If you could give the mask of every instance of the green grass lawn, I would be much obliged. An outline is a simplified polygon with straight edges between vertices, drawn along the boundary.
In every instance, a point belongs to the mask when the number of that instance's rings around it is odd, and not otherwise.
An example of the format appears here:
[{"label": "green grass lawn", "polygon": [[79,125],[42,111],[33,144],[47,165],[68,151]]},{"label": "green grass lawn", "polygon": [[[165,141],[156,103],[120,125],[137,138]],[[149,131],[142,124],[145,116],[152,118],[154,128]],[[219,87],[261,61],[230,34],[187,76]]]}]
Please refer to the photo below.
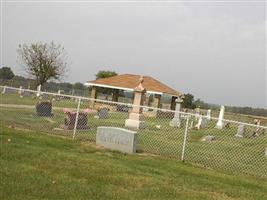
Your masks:
[{"label": "green grass lawn", "polygon": [[262,200],[267,198],[267,184],[266,180],[252,177],[237,175],[229,175],[216,171],[194,166],[170,159],[166,159],[161,157],[148,155],[128,155],[116,152],[108,151],[96,147],[91,143],[77,140],[73,141],[68,138],[43,134],[33,131],[25,131],[12,128],[7,128],[2,122],[0,131],[1,151],[0,164],[1,162],[0,174],[1,178],[0,185],[0,189],[1,199],[24,199],[113,199],[207,199],[222,200],[237,199],[242,200],[246,199],[257,200]]}]

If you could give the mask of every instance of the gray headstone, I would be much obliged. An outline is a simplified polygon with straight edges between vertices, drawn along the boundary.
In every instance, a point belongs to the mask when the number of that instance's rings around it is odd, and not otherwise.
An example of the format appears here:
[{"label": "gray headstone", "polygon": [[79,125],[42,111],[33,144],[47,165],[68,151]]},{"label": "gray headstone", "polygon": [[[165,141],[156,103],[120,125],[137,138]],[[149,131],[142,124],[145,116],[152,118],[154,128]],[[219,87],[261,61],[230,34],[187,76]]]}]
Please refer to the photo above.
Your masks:
[{"label": "gray headstone", "polygon": [[109,116],[109,109],[105,107],[101,108],[98,110],[98,113],[99,119],[107,119]]},{"label": "gray headstone", "polygon": [[238,129],[236,134],[235,137],[244,137],[245,130],[245,126],[242,124],[238,126]]},{"label": "gray headstone", "polygon": [[209,135],[202,137],[201,141],[208,142],[214,141],[215,140],[215,136]]},{"label": "gray headstone", "polygon": [[112,127],[98,127],[97,130],[96,140],[96,144],[112,150],[117,150],[125,153],[129,153],[131,154],[136,152],[137,144],[137,132],[128,130],[127,129]]}]

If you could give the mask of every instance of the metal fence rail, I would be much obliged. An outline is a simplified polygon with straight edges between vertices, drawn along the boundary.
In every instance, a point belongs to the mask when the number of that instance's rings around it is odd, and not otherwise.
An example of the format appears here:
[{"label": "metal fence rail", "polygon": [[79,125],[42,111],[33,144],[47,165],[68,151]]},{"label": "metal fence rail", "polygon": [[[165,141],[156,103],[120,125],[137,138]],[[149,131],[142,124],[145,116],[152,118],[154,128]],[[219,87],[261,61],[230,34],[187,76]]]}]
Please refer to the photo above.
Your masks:
[{"label": "metal fence rail", "polygon": [[[240,122],[227,119],[221,120],[224,125],[222,129],[215,127],[219,119],[215,117],[208,117],[204,115],[197,115],[193,113],[175,112],[176,111],[141,106],[144,116],[145,127],[138,130],[138,147],[137,151],[140,153],[144,152],[184,161],[210,168],[240,174],[247,174],[259,177],[267,178],[267,157],[266,153],[267,143],[266,124],[267,120],[262,122],[262,125],[249,123]],[[95,142],[96,138],[96,131],[98,126],[107,126],[125,128],[125,120],[129,118],[129,113],[135,105],[131,104],[114,102],[77,96],[68,95],[30,90],[25,89],[0,86],[0,120],[7,127],[63,135],[78,140],[83,140]],[[174,126],[171,122],[175,117],[179,116],[180,122],[179,126]]]}]

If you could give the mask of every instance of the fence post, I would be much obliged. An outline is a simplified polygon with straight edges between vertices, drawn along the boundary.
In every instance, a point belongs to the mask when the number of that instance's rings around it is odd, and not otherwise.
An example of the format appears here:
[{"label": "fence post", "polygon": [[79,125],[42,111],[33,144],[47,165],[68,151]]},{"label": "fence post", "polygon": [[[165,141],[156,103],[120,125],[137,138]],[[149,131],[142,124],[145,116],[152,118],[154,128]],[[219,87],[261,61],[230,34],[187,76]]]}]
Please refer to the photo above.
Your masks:
[{"label": "fence post", "polygon": [[77,127],[79,114],[81,101],[81,97],[79,97],[78,100],[78,104],[76,114],[75,122],[73,136],[73,140],[75,138]]},{"label": "fence post", "polygon": [[185,130],[183,143],[182,152],[181,160],[184,161],[185,150],[187,138],[188,130],[189,121],[190,115],[187,115],[186,126]]}]

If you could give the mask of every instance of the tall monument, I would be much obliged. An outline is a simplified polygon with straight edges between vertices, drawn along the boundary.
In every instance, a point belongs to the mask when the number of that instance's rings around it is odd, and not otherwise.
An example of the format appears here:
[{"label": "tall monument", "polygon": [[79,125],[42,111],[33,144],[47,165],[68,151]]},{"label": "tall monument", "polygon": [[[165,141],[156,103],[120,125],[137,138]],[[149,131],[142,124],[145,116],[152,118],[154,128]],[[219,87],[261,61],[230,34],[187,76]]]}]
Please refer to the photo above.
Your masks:
[{"label": "tall monument", "polygon": [[224,122],[223,121],[224,117],[225,107],[222,105],[220,110],[218,122],[217,121],[216,128],[219,129],[223,129],[224,127]]},{"label": "tall monument", "polygon": [[131,112],[129,115],[129,120],[128,118],[125,122],[125,127],[139,129],[145,128],[145,126],[144,117],[142,112],[143,112],[142,106],[145,98],[146,89],[144,88],[142,84],[144,81],[143,77],[141,75],[138,86],[134,89],[134,96],[133,107]]},{"label": "tall monument", "polygon": [[183,99],[179,97],[175,100],[176,104],[174,118],[170,121],[169,125],[173,127],[180,127],[181,125],[181,119],[179,118],[181,118],[180,114],[181,116],[180,112],[181,110],[181,104],[183,101]]}]

